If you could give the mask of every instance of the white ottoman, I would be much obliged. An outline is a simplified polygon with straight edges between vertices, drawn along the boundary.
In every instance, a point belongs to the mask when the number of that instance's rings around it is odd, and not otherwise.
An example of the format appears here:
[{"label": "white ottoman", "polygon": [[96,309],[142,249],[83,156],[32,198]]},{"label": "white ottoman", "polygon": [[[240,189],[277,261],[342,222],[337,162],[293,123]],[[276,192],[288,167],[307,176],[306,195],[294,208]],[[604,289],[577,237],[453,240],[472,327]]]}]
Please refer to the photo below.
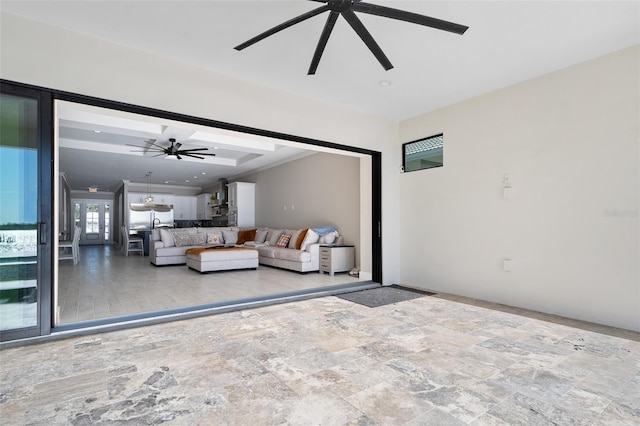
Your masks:
[{"label": "white ottoman", "polygon": [[188,267],[202,273],[214,271],[242,269],[255,269],[259,266],[258,255],[258,251],[252,248],[236,247],[221,247],[219,248],[197,249],[190,249],[186,251],[186,262]]}]

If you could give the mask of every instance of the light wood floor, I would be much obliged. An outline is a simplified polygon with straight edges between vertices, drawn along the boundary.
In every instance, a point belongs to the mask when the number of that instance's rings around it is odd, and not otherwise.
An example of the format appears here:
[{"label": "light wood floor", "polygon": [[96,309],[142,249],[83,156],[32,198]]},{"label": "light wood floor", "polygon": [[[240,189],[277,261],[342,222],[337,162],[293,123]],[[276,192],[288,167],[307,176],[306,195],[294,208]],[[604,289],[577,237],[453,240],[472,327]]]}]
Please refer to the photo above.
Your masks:
[{"label": "light wood floor", "polygon": [[238,270],[201,274],[183,265],[157,267],[149,263],[149,257],[142,257],[136,254],[126,257],[113,246],[81,246],[80,251],[80,262],[75,266],[72,261],[59,261],[58,303],[59,313],[58,324],[62,324],[174,308],[263,296],[285,292],[356,282],[359,280],[346,274],[327,275],[312,272],[304,274],[263,266],[255,270]]}]

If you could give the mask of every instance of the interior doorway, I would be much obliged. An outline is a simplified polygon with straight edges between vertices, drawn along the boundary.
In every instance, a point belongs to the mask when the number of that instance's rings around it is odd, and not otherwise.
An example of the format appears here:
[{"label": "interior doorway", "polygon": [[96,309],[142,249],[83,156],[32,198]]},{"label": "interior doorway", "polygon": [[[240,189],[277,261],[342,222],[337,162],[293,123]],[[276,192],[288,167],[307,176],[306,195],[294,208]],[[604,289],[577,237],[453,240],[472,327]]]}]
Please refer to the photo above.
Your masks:
[{"label": "interior doorway", "polygon": [[112,229],[113,229],[111,212],[113,203],[110,201],[84,200],[74,200],[73,203],[75,225],[80,227],[82,231],[80,238],[80,245],[97,245],[110,244],[113,242]]},{"label": "interior doorway", "polygon": [[[88,102],[77,103],[80,99],[58,99],[56,103],[56,146],[61,183],[69,192],[71,217],[69,221],[81,229],[80,261],[76,266],[68,262],[59,264],[59,274],[54,284],[56,318],[54,328],[59,331],[133,319],[148,318],[163,312],[186,311],[198,307],[300,292],[381,280],[381,274],[373,274],[376,255],[378,222],[375,207],[377,153],[328,143],[314,145],[306,139],[260,131],[247,132],[239,126],[219,127],[220,123],[176,121],[173,115],[133,108],[121,109],[119,105]],[[294,273],[265,267],[254,271],[238,271],[202,277],[182,266],[157,268],[144,256],[124,256],[118,249],[120,227],[129,225],[129,204],[133,198],[149,199],[183,209],[184,201],[207,193],[220,176],[234,178],[251,176],[256,169],[265,170],[305,160],[316,154],[354,159],[342,164],[331,176],[349,175],[343,179],[325,179],[320,183],[333,194],[355,192],[348,200],[355,200],[355,205],[341,211],[336,226],[356,248],[356,266],[365,266],[367,273],[354,278],[345,273],[334,277],[316,273],[303,276]],[[176,162],[166,153],[147,152],[144,147],[151,144],[162,144],[168,136],[179,138],[183,145],[216,150],[215,156],[195,160],[184,158]],[[291,197],[279,203],[293,219],[310,214],[304,206],[317,199],[316,191],[297,193],[292,189],[286,193]],[[333,215],[300,224],[294,227],[327,225]],[[268,176],[261,187],[262,195],[283,185],[277,182],[267,187]],[[158,182],[143,181],[149,170],[157,170]],[[272,197],[265,196],[261,206],[271,206]],[[59,188],[60,202],[64,204],[64,188]],[[260,226],[268,226],[270,221],[262,219]],[[352,182],[347,192],[344,181]],[[320,208],[324,215],[332,209]],[[92,279],[97,275],[101,277],[99,283]],[[230,285],[219,285],[227,279]]]}]

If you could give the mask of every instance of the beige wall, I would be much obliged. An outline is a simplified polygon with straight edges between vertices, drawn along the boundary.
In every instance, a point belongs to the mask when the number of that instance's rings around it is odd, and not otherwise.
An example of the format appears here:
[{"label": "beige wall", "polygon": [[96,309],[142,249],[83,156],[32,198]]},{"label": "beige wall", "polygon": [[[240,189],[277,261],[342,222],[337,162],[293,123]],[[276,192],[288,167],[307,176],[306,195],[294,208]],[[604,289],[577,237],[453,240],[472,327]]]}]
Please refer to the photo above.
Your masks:
[{"label": "beige wall", "polygon": [[347,243],[356,245],[356,257],[359,258],[360,247],[360,159],[356,157],[324,153],[317,153],[312,155],[252,174],[246,175],[237,180],[256,183],[256,225],[290,229],[331,225],[336,227]]},{"label": "beige wall", "polygon": [[[427,114],[401,123],[401,143],[444,131],[444,167],[402,174],[400,181],[401,282],[422,287],[640,331],[640,229],[639,225],[640,169],[640,47],[636,46]],[[512,187],[512,200],[502,197],[503,179],[507,173]],[[513,271],[504,272],[501,263],[504,258],[512,258]]]}]

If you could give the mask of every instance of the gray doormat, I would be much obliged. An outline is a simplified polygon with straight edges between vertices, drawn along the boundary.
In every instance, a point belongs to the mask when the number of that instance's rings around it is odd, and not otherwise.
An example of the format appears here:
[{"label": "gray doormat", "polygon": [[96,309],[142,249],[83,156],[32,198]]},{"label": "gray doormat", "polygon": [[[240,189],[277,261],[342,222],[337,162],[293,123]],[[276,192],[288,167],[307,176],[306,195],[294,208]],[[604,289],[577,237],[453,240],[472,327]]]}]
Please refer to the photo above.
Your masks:
[{"label": "gray doormat", "polygon": [[394,285],[371,289],[336,295],[339,298],[370,307],[377,307],[413,299],[419,297],[436,295],[436,293],[411,289]]}]

